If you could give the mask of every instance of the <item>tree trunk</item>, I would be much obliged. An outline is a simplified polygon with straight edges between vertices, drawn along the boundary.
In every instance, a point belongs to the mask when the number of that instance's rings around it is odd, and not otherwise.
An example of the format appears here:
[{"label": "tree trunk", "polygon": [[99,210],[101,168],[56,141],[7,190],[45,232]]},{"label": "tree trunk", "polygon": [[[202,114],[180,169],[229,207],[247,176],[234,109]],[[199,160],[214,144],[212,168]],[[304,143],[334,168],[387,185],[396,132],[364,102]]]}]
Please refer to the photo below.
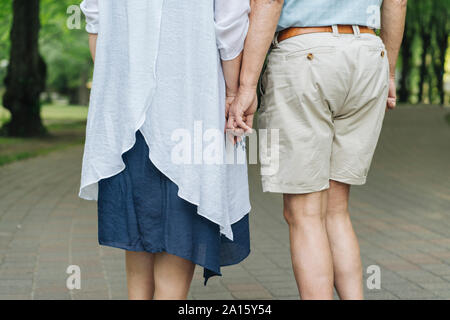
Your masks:
[{"label": "tree trunk", "polygon": [[444,83],[445,65],[449,34],[450,25],[448,19],[450,12],[450,0],[446,0],[444,1],[437,1],[433,2],[433,28],[435,37],[435,41],[433,63],[433,69],[436,80],[436,84],[438,100],[442,106],[445,102],[445,92]]},{"label": "tree trunk", "polygon": [[428,102],[429,104],[433,104],[434,100],[433,99],[433,94],[434,82],[434,78],[431,73],[428,73],[428,82],[427,80],[428,86]]},{"label": "tree trunk", "polygon": [[400,83],[399,96],[399,101],[405,103],[409,102],[410,94],[410,89],[409,82],[411,70],[411,50],[412,42],[414,38],[408,35],[406,35],[403,42],[401,50],[402,62],[402,66]]},{"label": "tree trunk", "polygon": [[440,64],[439,66],[435,66],[435,70],[437,78],[437,85],[439,97],[440,104],[444,106],[445,100],[444,76],[445,70],[445,62],[447,51],[449,34],[445,33],[442,39],[439,39],[439,44],[438,42],[440,54]]},{"label": "tree trunk", "polygon": [[423,103],[424,99],[423,95],[424,91],[424,86],[427,76],[428,69],[427,66],[427,56],[428,52],[431,42],[431,36],[427,32],[422,34],[422,46],[423,50],[421,58],[420,76],[419,85],[419,92],[418,101]]},{"label": "tree trunk", "polygon": [[45,90],[46,69],[46,65],[39,53],[38,37],[40,28],[39,13],[39,0],[14,0],[13,5],[13,22],[10,35],[11,39],[11,43],[10,60],[5,80],[6,90],[3,100],[4,107],[8,109],[11,113],[11,120],[1,129],[5,134],[11,136],[34,136],[44,134],[46,131],[42,123],[40,115],[40,94]]}]

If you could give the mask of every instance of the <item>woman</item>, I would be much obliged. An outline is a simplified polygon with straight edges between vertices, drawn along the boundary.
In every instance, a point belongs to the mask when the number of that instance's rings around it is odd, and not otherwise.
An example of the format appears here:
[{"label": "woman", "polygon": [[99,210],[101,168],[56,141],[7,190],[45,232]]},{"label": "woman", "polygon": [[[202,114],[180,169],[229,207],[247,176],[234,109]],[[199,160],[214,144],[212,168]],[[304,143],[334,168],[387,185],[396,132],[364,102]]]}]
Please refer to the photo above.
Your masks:
[{"label": "woman", "polygon": [[223,160],[230,156],[230,148],[225,148],[225,102],[231,103],[238,87],[241,53],[248,27],[249,4],[247,0],[202,0],[198,1],[178,0],[131,0],[126,1],[83,0],[81,7],[87,18],[87,30],[90,34],[90,45],[95,64],[92,92],[88,117],[79,197],[90,200],[98,200],[99,244],[125,249],[129,299],[186,299],[195,265],[204,267],[205,284],[209,276],[220,275],[220,266],[240,263],[249,253],[248,214],[250,210],[246,164],[225,164]]}]

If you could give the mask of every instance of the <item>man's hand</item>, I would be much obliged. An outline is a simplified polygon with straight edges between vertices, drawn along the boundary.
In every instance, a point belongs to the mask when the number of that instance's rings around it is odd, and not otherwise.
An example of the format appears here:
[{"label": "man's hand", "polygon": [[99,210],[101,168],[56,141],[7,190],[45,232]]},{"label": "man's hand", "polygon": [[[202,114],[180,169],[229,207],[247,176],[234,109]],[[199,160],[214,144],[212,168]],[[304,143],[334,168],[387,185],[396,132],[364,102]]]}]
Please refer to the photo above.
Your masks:
[{"label": "man's hand", "polygon": [[228,111],[228,116],[226,129],[231,130],[233,134],[239,136],[245,133],[251,133],[253,125],[254,114],[255,114],[257,107],[257,97],[256,88],[250,86],[249,88],[241,86],[237,96],[232,103]]},{"label": "man's hand", "polygon": [[268,51],[277,27],[284,1],[285,0],[252,0],[251,4],[250,23],[245,45],[239,84],[239,90],[237,96],[229,108],[228,117],[226,128],[228,133],[234,135],[236,142],[236,137],[252,131],[254,115],[257,108],[257,86],[259,77]]},{"label": "man's hand", "polygon": [[390,73],[389,88],[389,92],[387,104],[387,109],[394,109],[396,105],[396,94],[395,73],[397,60],[404,32],[407,4],[407,0],[384,0],[383,3],[381,13],[381,31],[380,35],[386,47],[389,63]]},{"label": "man's hand", "polygon": [[387,109],[394,109],[396,106],[396,102],[397,98],[396,93],[396,85],[395,78],[391,77],[389,80],[389,90],[387,102]]}]

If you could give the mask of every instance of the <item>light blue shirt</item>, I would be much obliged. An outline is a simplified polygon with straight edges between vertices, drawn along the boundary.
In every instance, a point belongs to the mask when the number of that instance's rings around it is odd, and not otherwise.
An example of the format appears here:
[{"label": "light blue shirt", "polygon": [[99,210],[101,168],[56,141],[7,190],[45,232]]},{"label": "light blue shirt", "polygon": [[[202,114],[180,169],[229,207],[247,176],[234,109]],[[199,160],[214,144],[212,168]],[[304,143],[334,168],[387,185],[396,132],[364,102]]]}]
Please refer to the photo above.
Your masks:
[{"label": "light blue shirt", "polygon": [[376,29],[380,29],[380,11],[383,0],[285,0],[283,9],[278,26],[278,31],[291,27],[330,26],[336,24],[359,25],[367,26]]}]

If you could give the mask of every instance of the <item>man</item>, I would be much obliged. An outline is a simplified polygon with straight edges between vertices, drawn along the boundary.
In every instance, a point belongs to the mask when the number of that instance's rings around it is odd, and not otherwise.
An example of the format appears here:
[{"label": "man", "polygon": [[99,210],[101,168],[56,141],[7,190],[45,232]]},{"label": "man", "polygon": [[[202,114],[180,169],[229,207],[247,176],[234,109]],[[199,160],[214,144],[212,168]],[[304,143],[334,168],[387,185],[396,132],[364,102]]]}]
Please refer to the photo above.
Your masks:
[{"label": "man", "polygon": [[[300,295],[304,299],[332,299],[334,286],[341,299],[363,299],[362,269],[358,242],[349,217],[348,204],[350,185],[364,184],[379,135],[386,109],[393,109],[396,104],[395,69],[404,29],[407,0],[369,0],[253,0],[250,27],[245,48],[238,95],[229,110],[227,128],[234,130],[236,134],[251,130],[257,103],[256,90],[259,76],[271,42],[272,48],[262,80],[262,103],[258,118],[259,129],[278,130],[279,170],[262,175],[263,191],[284,193],[284,214],[289,226],[292,263]],[[277,144],[268,137],[266,145],[260,145],[261,156]],[[262,158],[262,173],[276,159],[278,155],[271,155],[266,163]],[[376,36],[373,29],[381,27],[381,37]]]}]

